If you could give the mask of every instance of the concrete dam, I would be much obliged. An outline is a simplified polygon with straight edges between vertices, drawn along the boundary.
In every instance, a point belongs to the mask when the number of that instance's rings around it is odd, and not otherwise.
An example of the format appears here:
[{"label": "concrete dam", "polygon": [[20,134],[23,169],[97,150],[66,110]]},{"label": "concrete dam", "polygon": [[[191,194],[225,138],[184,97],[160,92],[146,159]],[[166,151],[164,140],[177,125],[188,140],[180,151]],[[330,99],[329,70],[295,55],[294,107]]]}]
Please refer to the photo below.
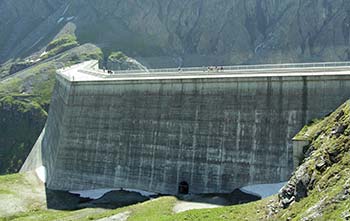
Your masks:
[{"label": "concrete dam", "polygon": [[165,194],[176,194],[183,191],[193,193],[226,193],[240,187],[252,184],[275,183],[288,180],[293,170],[293,156],[292,139],[299,130],[312,119],[323,117],[331,112],[350,97],[350,63],[330,63],[242,66],[225,67],[221,70],[208,71],[204,68],[190,68],[179,70],[167,69],[153,70],[143,73],[129,71],[112,74],[96,69],[96,62],[87,62],[58,71],[47,124],[43,132],[24,166],[27,170],[41,160],[47,171],[47,187],[56,190],[81,190],[105,188],[130,188]]}]

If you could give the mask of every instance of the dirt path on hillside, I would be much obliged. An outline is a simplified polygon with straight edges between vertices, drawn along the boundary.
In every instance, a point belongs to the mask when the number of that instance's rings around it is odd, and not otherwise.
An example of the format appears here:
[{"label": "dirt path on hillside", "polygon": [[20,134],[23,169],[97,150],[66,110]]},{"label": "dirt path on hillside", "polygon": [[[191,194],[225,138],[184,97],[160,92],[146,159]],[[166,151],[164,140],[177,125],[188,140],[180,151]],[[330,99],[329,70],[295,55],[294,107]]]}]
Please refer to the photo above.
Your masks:
[{"label": "dirt path on hillside", "polygon": [[110,217],[107,217],[102,219],[96,220],[99,221],[127,221],[127,220],[131,213],[130,211],[125,211],[127,212],[124,212],[114,215]]},{"label": "dirt path on hillside", "polygon": [[222,206],[218,205],[206,203],[192,202],[180,201],[176,203],[173,209],[174,214],[175,213],[179,213],[190,210],[198,209],[202,209],[217,208]]},{"label": "dirt path on hillside", "polygon": [[45,186],[36,175],[34,171],[22,174],[13,176],[9,176],[1,182],[0,187],[0,212],[1,216],[10,216],[22,212],[33,210],[42,209],[46,209],[46,203]]}]

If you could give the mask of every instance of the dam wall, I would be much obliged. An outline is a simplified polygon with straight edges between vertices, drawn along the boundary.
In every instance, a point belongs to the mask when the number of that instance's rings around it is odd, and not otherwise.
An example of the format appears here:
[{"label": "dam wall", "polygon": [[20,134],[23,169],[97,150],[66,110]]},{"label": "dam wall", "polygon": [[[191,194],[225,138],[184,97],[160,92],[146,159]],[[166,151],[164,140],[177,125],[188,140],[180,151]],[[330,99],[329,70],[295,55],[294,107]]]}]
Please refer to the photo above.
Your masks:
[{"label": "dam wall", "polygon": [[104,188],[131,188],[166,194],[177,194],[180,182],[187,182],[190,193],[226,193],[240,187],[252,184],[275,183],[288,180],[293,168],[293,157],[292,138],[309,120],[322,117],[331,112],[350,97],[350,75],[282,76],[234,77],[128,80],[72,81],[58,74],[51,105],[50,111],[42,143],[42,151],[43,163],[47,170],[47,187],[51,189],[64,190],[80,190]]}]

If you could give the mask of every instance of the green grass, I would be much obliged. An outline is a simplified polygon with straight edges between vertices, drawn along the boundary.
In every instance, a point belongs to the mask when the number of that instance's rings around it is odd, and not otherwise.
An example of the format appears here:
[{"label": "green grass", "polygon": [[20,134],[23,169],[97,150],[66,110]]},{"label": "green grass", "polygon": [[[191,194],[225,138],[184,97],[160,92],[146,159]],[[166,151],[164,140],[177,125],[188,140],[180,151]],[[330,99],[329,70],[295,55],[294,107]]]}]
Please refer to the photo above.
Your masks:
[{"label": "green grass", "polygon": [[0,92],[5,93],[17,91],[19,91],[21,90],[20,86],[21,88],[21,81],[23,81],[19,78],[15,77],[13,78],[12,78],[8,81],[5,83],[0,84]]},{"label": "green grass", "polygon": [[58,48],[62,46],[63,45],[74,43],[77,43],[77,40],[75,36],[71,35],[64,35],[56,39],[49,43],[46,49],[48,52]]},{"label": "green grass", "polygon": [[26,183],[24,178],[24,174],[22,174],[16,173],[18,174],[12,174],[8,175],[0,176],[0,189],[6,192],[13,192],[9,189],[12,185],[17,184],[24,184]]},{"label": "green grass", "polygon": [[302,129],[293,139],[296,140],[308,140],[312,139],[312,138],[315,134],[316,133],[321,129],[319,128],[323,125],[320,124],[321,120],[319,119],[313,119],[309,124],[305,125]]},{"label": "green grass", "polygon": [[315,189],[309,192],[309,196],[305,198],[299,202],[295,203],[286,210],[283,210],[281,213],[277,215],[276,220],[279,220],[283,217],[292,217],[292,220],[300,220],[306,216],[306,215],[310,215],[309,209],[318,204],[319,202],[323,202],[320,211],[319,211],[321,215],[318,220],[341,220],[341,214],[348,209],[349,211],[349,200],[344,201],[338,200],[338,196],[340,196],[344,191],[343,186],[348,178],[350,177],[350,171],[348,167],[347,171],[345,165],[349,166],[350,158],[348,153],[347,156],[337,165],[328,170],[326,173],[319,177],[319,179]]},{"label": "green grass", "polygon": [[8,76],[10,71],[11,67],[15,62],[14,60],[9,60],[9,61],[3,64],[1,64],[0,69],[0,78],[7,76]]},{"label": "green grass", "polygon": [[33,221],[42,221],[59,220],[65,218],[65,217],[70,215],[71,212],[67,211],[44,210],[38,210],[34,209],[34,210],[26,212],[20,213],[6,217],[0,217],[0,221],[20,220]]},{"label": "green grass", "polygon": [[120,61],[128,59],[127,58],[127,56],[123,53],[119,51],[120,52],[113,52],[109,55],[108,60],[112,62]]},{"label": "green grass", "polygon": [[52,57],[61,53],[65,51],[73,48],[79,45],[75,36],[71,35],[64,35],[56,39],[49,43],[46,49],[47,54],[46,54],[41,57],[42,59],[46,59]]},{"label": "green grass", "polygon": [[107,217],[127,211],[131,212],[130,216],[127,221],[136,221],[140,220],[149,221],[167,220],[171,217],[173,213],[172,208],[178,200],[174,197],[163,197],[158,199],[138,204],[131,206],[118,209],[109,211],[99,214],[95,215],[91,215],[84,218],[81,220],[94,220],[102,218]]},{"label": "green grass", "polygon": [[47,113],[41,108],[40,104],[36,102],[37,101],[30,99],[33,97],[31,96],[23,96],[15,94],[7,94],[0,97],[0,108],[4,108],[7,107],[15,109],[22,113],[25,113],[31,111],[38,111],[41,115],[41,117],[46,117]]},{"label": "green grass", "polygon": [[[249,220],[257,220],[266,216],[266,205],[273,197],[252,203],[234,206],[230,206],[213,209],[207,209],[188,211],[176,214],[173,211],[175,204],[179,202],[176,197],[166,196],[157,199],[121,208],[111,210],[96,208],[83,209],[72,211],[49,210],[45,209],[39,204],[36,207],[35,203],[29,204],[25,212],[21,212],[6,216],[0,216],[1,221],[9,220],[34,221],[69,220],[81,220],[83,221],[96,220],[125,212],[130,214],[128,221],[159,221],[182,220],[206,220],[210,221],[221,220],[243,220],[246,218]],[[14,193],[11,189],[15,186],[17,190],[20,189],[35,189],[36,184],[28,181],[28,174],[14,174],[10,175],[0,176],[0,198],[6,195],[12,194],[13,199],[20,197],[18,193]],[[29,199],[34,202],[35,202],[35,199]]]},{"label": "green grass", "polygon": [[0,195],[10,195],[15,194],[15,193],[9,190],[6,190],[0,189]]},{"label": "green grass", "polygon": [[[310,158],[306,159],[303,165],[306,166],[307,173],[314,181],[308,185],[308,196],[299,202],[293,204],[286,210],[281,211],[276,217],[276,220],[282,220],[290,216],[293,220],[300,220],[305,217],[310,216],[315,212],[320,215],[313,220],[342,220],[341,214],[346,211],[350,212],[349,197],[346,201],[342,199],[345,191],[344,185],[347,181],[350,185],[350,129],[350,102],[348,101],[329,116],[324,119],[304,128],[298,135],[311,141],[310,148],[312,145],[313,151]],[[335,135],[332,131],[341,125],[349,125],[343,134]],[[317,170],[316,165],[321,158],[327,163],[327,168],[323,171]],[[330,157],[330,153],[338,153],[334,159]]]},{"label": "green grass", "polygon": [[85,209],[74,211],[41,210],[25,212],[26,213],[21,213],[8,217],[4,217],[0,220],[21,220],[25,221],[32,220],[41,221],[60,220],[64,219],[73,220],[81,220],[83,221],[96,220],[125,212],[129,212],[130,213],[128,221],[153,221],[198,220],[206,220],[210,221],[221,220],[238,220],[236,221],[245,220],[257,220],[266,217],[265,206],[270,199],[242,205],[222,207],[223,208],[194,210],[176,214],[173,211],[173,207],[179,201],[174,197],[160,197],[162,198],[126,207],[113,210]]},{"label": "green grass", "polygon": [[17,172],[21,166],[34,143],[41,131],[48,113],[35,101],[31,100],[31,97],[23,96],[17,96],[14,94],[7,94],[0,96],[0,110],[1,126],[0,141],[2,154],[0,159],[2,164],[0,168],[0,174],[3,174]]},{"label": "green grass", "polygon": [[214,220],[235,220],[239,221],[243,220],[247,220],[251,221],[256,220],[265,219],[267,214],[267,210],[266,206],[273,197],[251,203],[240,205],[211,209],[197,210],[188,211],[183,213],[176,214],[168,218],[167,220],[205,220],[209,221]]},{"label": "green grass", "polygon": [[[56,59],[41,63],[33,66],[15,77],[13,77],[0,84],[0,119],[2,119],[0,126],[1,130],[0,137],[0,145],[1,149],[0,162],[0,174],[5,174],[17,172],[25,160],[27,156],[44,126],[47,116],[52,93],[55,82],[56,69],[64,66],[68,66],[88,60],[102,58],[102,51],[96,47],[87,47],[81,46],[74,51],[61,53]],[[59,41],[53,44],[58,47],[62,42]]]},{"label": "green grass", "polygon": [[101,61],[103,58],[103,52],[100,50],[102,49],[94,49],[96,50],[89,51],[79,54],[66,54],[62,55],[61,59],[64,60],[64,64],[66,67],[69,66],[86,61],[91,60],[97,60]]}]

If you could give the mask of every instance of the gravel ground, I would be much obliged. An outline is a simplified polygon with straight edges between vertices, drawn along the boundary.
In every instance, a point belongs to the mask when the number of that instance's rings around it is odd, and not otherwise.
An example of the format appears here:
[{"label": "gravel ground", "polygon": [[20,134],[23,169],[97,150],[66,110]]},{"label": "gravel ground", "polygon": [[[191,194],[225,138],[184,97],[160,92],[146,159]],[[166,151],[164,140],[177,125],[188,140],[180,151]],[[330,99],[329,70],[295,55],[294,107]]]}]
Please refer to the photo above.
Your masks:
[{"label": "gravel ground", "polygon": [[174,206],[173,210],[175,213],[179,213],[190,210],[199,209],[205,209],[221,207],[220,205],[211,204],[207,203],[189,202],[184,201],[180,201]]},{"label": "gravel ground", "polygon": [[125,211],[127,212],[120,213],[110,217],[107,217],[102,219],[96,220],[99,221],[126,221],[130,215],[132,213],[129,211]]},{"label": "gravel ground", "polygon": [[242,191],[238,189],[228,194],[204,194],[192,195],[192,194],[180,196],[178,203],[176,203],[173,209],[174,212],[177,213],[195,209],[205,209],[214,208],[239,204],[259,200],[260,198],[254,195],[249,194]]},{"label": "gravel ground", "polygon": [[42,209],[46,209],[46,205],[45,186],[36,175],[35,172],[29,172],[25,173],[17,179],[14,179],[8,182],[2,182],[0,185],[0,216],[10,216],[20,212],[26,212],[30,210]]}]

